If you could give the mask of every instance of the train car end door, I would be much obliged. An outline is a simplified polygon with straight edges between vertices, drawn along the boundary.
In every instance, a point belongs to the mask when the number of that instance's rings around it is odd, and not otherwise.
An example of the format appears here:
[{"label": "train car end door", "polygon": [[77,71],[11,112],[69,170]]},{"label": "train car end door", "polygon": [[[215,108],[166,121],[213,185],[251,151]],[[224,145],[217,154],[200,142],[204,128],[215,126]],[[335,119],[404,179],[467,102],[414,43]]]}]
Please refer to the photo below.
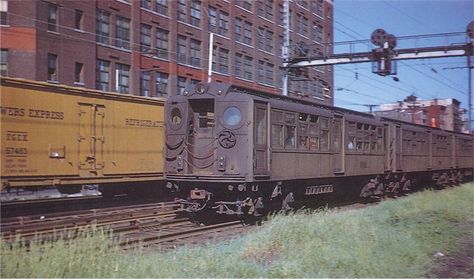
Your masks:
[{"label": "train car end door", "polygon": [[254,175],[268,175],[269,166],[268,162],[269,162],[268,156],[269,154],[268,147],[269,149],[268,140],[268,111],[267,104],[259,103],[254,104],[254,164]]}]

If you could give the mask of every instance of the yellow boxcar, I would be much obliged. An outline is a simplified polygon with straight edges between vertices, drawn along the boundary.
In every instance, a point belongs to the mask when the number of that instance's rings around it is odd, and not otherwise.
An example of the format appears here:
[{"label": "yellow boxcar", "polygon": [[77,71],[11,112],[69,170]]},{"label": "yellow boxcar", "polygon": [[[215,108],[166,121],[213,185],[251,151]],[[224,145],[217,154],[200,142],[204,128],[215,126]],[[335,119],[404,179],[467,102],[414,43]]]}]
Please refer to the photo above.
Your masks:
[{"label": "yellow boxcar", "polygon": [[106,93],[99,91],[10,78],[1,78],[1,175],[2,189],[9,187],[35,187],[53,185],[64,190],[86,184],[105,184],[163,180],[163,100],[112,93]]}]

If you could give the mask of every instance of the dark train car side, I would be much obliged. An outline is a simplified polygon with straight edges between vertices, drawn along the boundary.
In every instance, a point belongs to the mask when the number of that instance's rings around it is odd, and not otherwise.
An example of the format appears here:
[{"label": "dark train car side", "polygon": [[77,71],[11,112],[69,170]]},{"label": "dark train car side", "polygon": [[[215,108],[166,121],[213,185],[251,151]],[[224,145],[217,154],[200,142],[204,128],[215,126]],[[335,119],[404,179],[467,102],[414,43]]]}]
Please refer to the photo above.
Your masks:
[{"label": "dark train car side", "polygon": [[195,85],[182,96],[174,96],[168,99],[165,106],[166,124],[165,172],[169,187],[181,194],[184,199],[183,204],[191,211],[214,207],[219,213],[240,214],[275,205],[286,207],[295,202],[316,200],[330,196],[340,199],[357,196],[372,198],[379,197],[388,193],[399,193],[422,185],[456,183],[472,177],[472,136],[401,122],[344,109],[324,106],[308,101],[247,90],[220,83]]},{"label": "dark train car side", "polygon": [[98,91],[19,79],[1,78],[1,175],[2,189],[13,189],[18,188],[37,189],[47,186],[56,186],[61,192],[68,193],[78,192],[84,184],[99,184],[103,192],[112,193],[127,184],[146,181],[163,183],[163,120],[164,100],[137,97],[114,93],[106,93]]}]

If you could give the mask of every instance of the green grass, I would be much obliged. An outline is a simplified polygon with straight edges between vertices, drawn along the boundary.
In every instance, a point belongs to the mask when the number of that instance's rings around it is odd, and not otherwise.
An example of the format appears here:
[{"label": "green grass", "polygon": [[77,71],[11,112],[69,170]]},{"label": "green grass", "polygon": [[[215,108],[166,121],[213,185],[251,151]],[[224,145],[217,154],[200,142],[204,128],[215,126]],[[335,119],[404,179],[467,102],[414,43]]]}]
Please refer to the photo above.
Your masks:
[{"label": "green grass", "polygon": [[31,244],[29,253],[18,243],[12,248],[2,242],[1,255],[1,277],[8,277],[293,277],[424,277],[436,260],[432,255],[439,251],[447,255],[459,248],[456,241],[462,236],[473,232],[465,224],[474,222],[474,183],[469,184],[443,191],[418,193],[402,199],[392,200],[365,209],[340,212],[325,210],[316,213],[300,212],[288,215],[278,215],[254,232],[229,242],[211,244],[205,247],[184,247],[168,253],[161,253],[148,250],[139,250],[131,252],[122,252],[111,243],[107,232],[96,230],[71,244],[65,241],[42,244]]}]

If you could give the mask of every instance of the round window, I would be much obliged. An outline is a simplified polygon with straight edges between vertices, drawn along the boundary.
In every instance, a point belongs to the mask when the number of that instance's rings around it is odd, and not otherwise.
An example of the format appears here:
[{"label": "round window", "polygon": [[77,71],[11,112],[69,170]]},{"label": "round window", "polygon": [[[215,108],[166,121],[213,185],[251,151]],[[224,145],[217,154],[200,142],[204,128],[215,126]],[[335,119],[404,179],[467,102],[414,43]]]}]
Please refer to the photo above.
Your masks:
[{"label": "round window", "polygon": [[241,112],[237,107],[233,106],[229,107],[224,111],[224,112],[223,116],[225,124],[229,125],[230,126],[234,126],[240,123],[242,118],[242,116]]},{"label": "round window", "polygon": [[170,122],[172,126],[176,126],[175,127],[180,125],[182,121],[182,117],[181,112],[179,108],[176,107],[172,109],[171,113],[171,117]]}]

